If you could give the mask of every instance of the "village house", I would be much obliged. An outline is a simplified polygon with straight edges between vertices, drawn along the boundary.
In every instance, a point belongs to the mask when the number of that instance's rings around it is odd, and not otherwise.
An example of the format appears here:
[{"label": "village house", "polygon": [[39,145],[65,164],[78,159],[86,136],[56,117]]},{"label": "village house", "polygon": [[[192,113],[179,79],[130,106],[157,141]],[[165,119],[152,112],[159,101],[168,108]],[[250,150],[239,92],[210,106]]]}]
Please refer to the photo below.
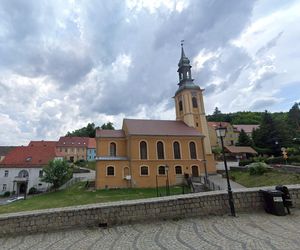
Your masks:
[{"label": "village house", "polygon": [[10,151],[15,147],[13,146],[0,146],[0,164],[2,160],[3,161],[5,157],[9,152]]},{"label": "village house", "polygon": [[252,138],[252,132],[260,127],[258,126],[260,125],[249,124],[245,125],[244,124],[240,125],[233,125],[233,126],[237,131],[239,134],[243,129],[245,133],[251,138]]},{"label": "village house", "polygon": [[75,162],[81,160],[87,160],[87,151],[89,143],[89,137],[84,137],[66,136],[62,136],[64,137],[60,137],[59,141],[57,142],[56,147],[57,151],[61,157],[62,157],[66,160],[71,162]]},{"label": "village house", "polygon": [[0,164],[0,195],[8,191],[16,193],[17,195],[22,194],[29,191],[33,187],[40,191],[46,191],[49,186],[50,185],[40,180],[43,175],[43,168],[47,165],[49,161],[57,158],[56,151],[56,142],[50,141],[33,141],[35,142],[30,142],[28,146],[21,146],[15,147],[7,154],[5,158]]},{"label": "village house", "polygon": [[207,124],[204,107],[202,89],[194,83],[192,78],[190,61],[185,55],[183,48],[178,66],[179,79],[178,88],[174,96],[176,113],[176,121],[172,120],[150,120],[128,119],[123,119],[123,125],[121,130],[96,130],[96,137],[97,146],[96,151],[96,188],[145,187],[165,186],[166,184],[173,185],[181,183],[185,174],[192,176],[197,176],[216,172],[215,162],[212,154]]},{"label": "village house", "polygon": [[87,158],[86,156],[87,161],[95,161],[96,155],[96,142],[95,138],[90,138],[88,139],[87,154]]}]

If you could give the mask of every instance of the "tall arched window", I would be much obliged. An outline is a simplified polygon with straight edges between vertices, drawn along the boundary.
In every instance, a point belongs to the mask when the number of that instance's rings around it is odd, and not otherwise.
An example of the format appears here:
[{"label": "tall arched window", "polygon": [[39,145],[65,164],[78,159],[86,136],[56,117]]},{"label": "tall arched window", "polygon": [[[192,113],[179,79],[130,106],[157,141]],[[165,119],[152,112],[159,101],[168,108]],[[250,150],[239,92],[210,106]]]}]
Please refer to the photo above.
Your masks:
[{"label": "tall arched window", "polygon": [[140,144],[140,159],[147,159],[147,143],[145,141],[141,141]]},{"label": "tall arched window", "polygon": [[181,159],[180,148],[180,146],[178,142],[174,142],[173,144],[174,156],[175,159]]},{"label": "tall arched window", "polygon": [[196,148],[196,146],[194,142],[190,142],[189,144],[190,154],[190,158],[193,159],[197,159]]},{"label": "tall arched window", "polygon": [[179,102],[179,111],[182,111],[183,109],[183,105],[181,99]]},{"label": "tall arched window", "polygon": [[116,156],[116,143],[112,142],[111,144],[110,142],[110,156]]},{"label": "tall arched window", "polygon": [[164,147],[163,142],[159,141],[158,143],[157,141],[157,155],[158,159],[164,159]]},{"label": "tall arched window", "polygon": [[198,106],[197,102],[197,98],[196,97],[192,97],[192,104],[193,108],[197,108]]}]

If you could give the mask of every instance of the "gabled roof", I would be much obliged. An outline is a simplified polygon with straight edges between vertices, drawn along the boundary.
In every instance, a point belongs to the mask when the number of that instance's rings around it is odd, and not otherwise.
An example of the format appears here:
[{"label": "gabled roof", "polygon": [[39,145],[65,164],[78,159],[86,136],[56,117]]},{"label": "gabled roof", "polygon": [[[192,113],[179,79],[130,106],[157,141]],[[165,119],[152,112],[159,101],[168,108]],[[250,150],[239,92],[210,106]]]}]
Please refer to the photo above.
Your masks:
[{"label": "gabled roof", "polygon": [[63,136],[65,137],[60,137],[59,141],[57,142],[57,146],[61,146],[76,147],[87,147],[89,142],[89,137],[81,137],[67,136]]},{"label": "gabled roof", "polygon": [[96,148],[96,142],[95,138],[89,138],[88,143],[88,148]]},{"label": "gabled roof", "polygon": [[226,122],[207,122],[208,126],[210,126],[214,128],[216,128],[220,126],[220,123],[222,127],[226,127],[226,128],[231,125],[230,123]]},{"label": "gabled roof", "polygon": [[29,141],[31,142],[27,145],[30,146],[36,146],[40,147],[41,146],[46,146],[44,147],[49,146],[55,147],[57,143],[57,141],[47,141],[41,140],[43,141]]},{"label": "gabled roof", "polygon": [[109,138],[120,138],[125,137],[125,134],[123,130],[113,130],[101,129],[97,129],[96,132],[96,137]]},{"label": "gabled roof", "polygon": [[201,133],[194,128],[187,126],[184,122],[180,121],[164,120],[153,120],[131,119],[124,119],[123,122],[123,129],[126,125],[129,136],[130,135],[150,135],[173,136],[203,136]]},{"label": "gabled roof", "polygon": [[6,156],[9,152],[10,151],[14,148],[16,147],[14,146],[0,146],[0,156]]},{"label": "gabled roof", "polygon": [[54,159],[56,157],[55,146],[52,142],[48,144],[39,145],[35,144],[34,146],[20,146],[16,147],[8,153],[4,160],[1,162],[0,167],[28,167],[26,168],[35,167],[43,167],[43,166],[48,164],[49,161]]},{"label": "gabled roof", "polygon": [[247,133],[252,133],[252,131],[258,129],[259,127],[259,125],[254,125],[255,124],[251,125],[233,125],[240,133],[242,129],[243,130]]},{"label": "gabled roof", "polygon": [[257,153],[252,147],[246,146],[225,146],[225,148],[228,152],[238,154],[238,153],[242,153],[257,154]]}]

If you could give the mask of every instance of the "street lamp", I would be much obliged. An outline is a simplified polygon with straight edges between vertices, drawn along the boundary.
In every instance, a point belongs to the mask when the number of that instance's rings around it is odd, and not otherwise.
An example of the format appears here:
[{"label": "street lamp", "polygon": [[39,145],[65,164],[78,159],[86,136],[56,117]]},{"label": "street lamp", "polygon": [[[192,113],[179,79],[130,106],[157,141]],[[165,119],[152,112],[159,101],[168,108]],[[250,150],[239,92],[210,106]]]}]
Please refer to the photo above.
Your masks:
[{"label": "street lamp", "polygon": [[223,138],[225,137],[226,133],[226,127],[222,127],[222,124],[220,123],[219,127],[216,128],[216,133],[218,138],[220,138],[221,142],[223,158],[224,159],[224,163],[226,174],[227,183],[228,193],[229,204],[231,212],[231,215],[235,217],[236,216],[235,211],[233,196],[230,184],[228,172],[227,163],[225,155]]},{"label": "street lamp", "polygon": [[169,175],[168,172],[169,174],[169,169],[168,165],[165,165],[166,175],[167,175],[166,186],[166,194],[169,195],[170,195],[169,179]]}]

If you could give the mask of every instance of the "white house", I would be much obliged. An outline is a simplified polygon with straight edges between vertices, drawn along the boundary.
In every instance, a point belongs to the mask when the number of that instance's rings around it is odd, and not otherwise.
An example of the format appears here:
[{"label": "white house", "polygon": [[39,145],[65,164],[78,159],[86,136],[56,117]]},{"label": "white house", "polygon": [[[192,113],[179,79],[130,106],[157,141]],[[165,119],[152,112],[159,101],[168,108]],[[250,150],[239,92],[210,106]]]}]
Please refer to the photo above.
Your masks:
[{"label": "white house", "polygon": [[5,191],[14,192],[19,195],[29,191],[31,187],[35,187],[38,191],[45,191],[49,186],[49,184],[41,181],[41,177],[43,176],[43,168],[47,165],[49,161],[56,158],[56,151],[55,146],[57,142],[42,141],[38,142],[30,142],[29,146],[24,146],[16,147],[7,154],[5,158],[0,164],[0,194],[7,192]]}]

